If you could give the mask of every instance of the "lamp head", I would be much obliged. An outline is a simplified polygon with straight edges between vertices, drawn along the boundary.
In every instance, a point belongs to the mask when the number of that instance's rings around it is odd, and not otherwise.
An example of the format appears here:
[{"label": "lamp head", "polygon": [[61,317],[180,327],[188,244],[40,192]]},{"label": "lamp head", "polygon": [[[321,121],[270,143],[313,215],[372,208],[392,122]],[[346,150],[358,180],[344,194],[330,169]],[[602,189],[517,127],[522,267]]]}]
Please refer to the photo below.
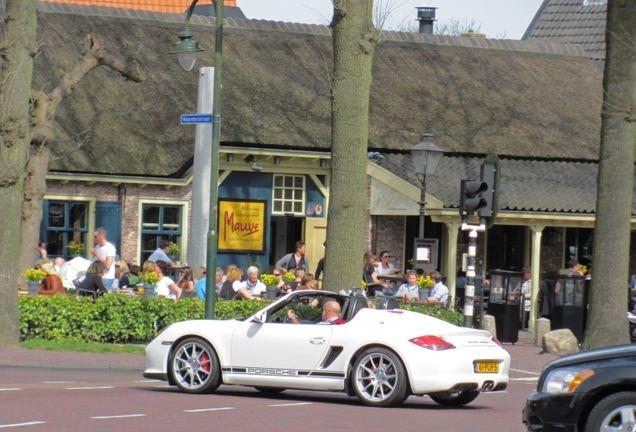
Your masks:
[{"label": "lamp head", "polygon": [[410,149],[416,174],[421,175],[431,175],[435,173],[437,166],[444,154],[444,150],[432,142],[433,135],[427,132],[423,136],[423,140]]},{"label": "lamp head", "polygon": [[172,54],[177,54],[179,62],[183,68],[187,71],[191,70],[195,65],[197,53],[205,50],[199,46],[197,41],[192,40],[193,34],[190,30],[185,30],[178,34],[180,41],[175,44],[173,48],[169,53]]}]

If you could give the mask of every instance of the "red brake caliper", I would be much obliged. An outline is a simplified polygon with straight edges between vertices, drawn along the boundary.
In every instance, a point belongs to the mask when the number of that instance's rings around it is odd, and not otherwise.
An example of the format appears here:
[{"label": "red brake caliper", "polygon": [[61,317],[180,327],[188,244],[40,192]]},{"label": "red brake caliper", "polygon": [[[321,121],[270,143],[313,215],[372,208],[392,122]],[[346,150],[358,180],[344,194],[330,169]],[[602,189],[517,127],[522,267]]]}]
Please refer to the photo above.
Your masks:
[{"label": "red brake caliper", "polygon": [[201,354],[200,358],[201,364],[202,362],[202,367],[206,372],[210,372],[210,360],[208,355],[205,352]]}]

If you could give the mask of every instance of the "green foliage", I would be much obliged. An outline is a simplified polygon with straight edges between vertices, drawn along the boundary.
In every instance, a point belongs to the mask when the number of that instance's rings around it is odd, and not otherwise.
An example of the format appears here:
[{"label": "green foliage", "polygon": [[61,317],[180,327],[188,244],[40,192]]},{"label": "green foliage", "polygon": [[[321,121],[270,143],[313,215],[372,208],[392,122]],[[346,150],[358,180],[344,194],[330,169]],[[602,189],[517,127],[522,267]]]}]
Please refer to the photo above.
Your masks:
[{"label": "green foliage", "polygon": [[262,275],[262,265],[260,261],[260,257],[257,256],[255,261],[252,261],[250,254],[247,254],[246,260],[247,260],[247,267],[254,266],[258,269],[260,275],[261,273]]},{"label": "green foliage", "polygon": [[[173,323],[193,319],[203,319],[205,314],[204,303],[195,298],[185,298],[177,302],[160,298],[130,297],[122,295],[106,295],[94,301],[89,297],[54,295],[52,296],[30,296],[20,297],[19,303],[20,321],[20,330],[25,339],[43,339],[57,341],[91,342],[124,344],[148,342],[166,327]],[[218,299],[216,303],[215,314],[216,319],[224,320],[250,316],[267,305],[269,301],[261,299],[248,301]],[[463,322],[463,316],[460,312],[439,306],[426,307],[414,304],[403,304],[401,308],[429,315],[460,326]],[[302,320],[313,320],[321,314],[320,305],[296,303],[291,306]]]},{"label": "green foliage", "polygon": [[70,341],[56,341],[41,339],[30,339],[19,344],[21,348],[42,350],[61,351],[87,352],[94,353],[113,353],[117,354],[122,353],[138,355],[145,355],[145,345],[127,344],[106,344],[82,342]]},{"label": "green foliage", "polygon": [[401,309],[413,311],[428,315],[459,326],[463,325],[464,317],[462,313],[453,309],[448,309],[441,305],[429,306],[425,306],[414,304],[400,304]]}]

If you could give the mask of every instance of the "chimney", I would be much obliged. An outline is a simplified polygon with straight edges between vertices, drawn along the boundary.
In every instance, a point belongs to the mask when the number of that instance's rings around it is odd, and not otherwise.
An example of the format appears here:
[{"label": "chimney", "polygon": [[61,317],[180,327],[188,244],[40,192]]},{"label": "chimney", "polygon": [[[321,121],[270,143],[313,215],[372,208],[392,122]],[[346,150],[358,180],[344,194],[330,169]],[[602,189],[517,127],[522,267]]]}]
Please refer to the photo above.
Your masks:
[{"label": "chimney", "polygon": [[417,7],[417,18],[419,21],[419,33],[433,34],[433,29],[436,13],[436,7]]}]

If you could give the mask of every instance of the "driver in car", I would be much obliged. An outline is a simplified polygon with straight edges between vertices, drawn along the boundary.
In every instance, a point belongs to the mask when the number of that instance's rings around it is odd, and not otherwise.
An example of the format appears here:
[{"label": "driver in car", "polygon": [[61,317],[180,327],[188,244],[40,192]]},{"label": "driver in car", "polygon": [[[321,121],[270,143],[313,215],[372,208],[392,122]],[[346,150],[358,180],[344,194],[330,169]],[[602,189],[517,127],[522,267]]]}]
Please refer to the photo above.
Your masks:
[{"label": "driver in car", "polygon": [[[322,311],[322,320],[316,324],[326,325],[337,324],[342,324],[346,323],[346,320],[339,318],[341,310],[339,303],[336,301],[329,301],[324,304]],[[293,309],[289,309],[287,312],[287,317],[290,322],[296,324],[301,323],[297,315]]]}]

